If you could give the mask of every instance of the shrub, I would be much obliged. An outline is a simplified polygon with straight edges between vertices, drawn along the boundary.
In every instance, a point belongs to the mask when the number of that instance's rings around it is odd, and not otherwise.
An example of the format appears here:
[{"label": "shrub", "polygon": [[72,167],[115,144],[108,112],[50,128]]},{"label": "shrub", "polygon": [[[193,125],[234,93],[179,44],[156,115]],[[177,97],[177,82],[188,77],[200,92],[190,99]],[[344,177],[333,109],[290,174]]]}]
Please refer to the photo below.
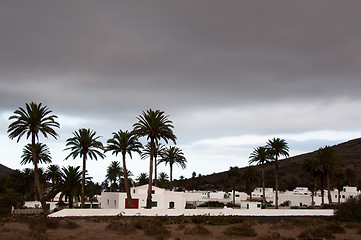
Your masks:
[{"label": "shrub", "polygon": [[336,223],[332,222],[333,223],[328,223],[325,225],[325,229],[328,231],[330,231],[330,232],[335,234],[340,233],[346,233],[345,229],[340,225]]},{"label": "shrub", "polygon": [[298,235],[298,238],[307,240],[314,239],[334,239],[335,237],[335,235],[323,227],[321,226],[317,226],[313,227],[310,227],[303,231]]},{"label": "shrub", "polygon": [[231,226],[227,228],[223,232],[225,235],[234,236],[254,237],[258,235],[257,234],[252,227],[248,224],[241,224],[237,225]]},{"label": "shrub", "polygon": [[113,221],[107,225],[105,229],[108,230],[116,231],[118,233],[123,235],[127,235],[133,232],[134,232],[134,226],[130,224],[124,223],[123,223],[120,221]]},{"label": "shrub", "polygon": [[224,208],[224,203],[222,203],[218,201],[211,201],[204,203],[198,206],[198,207],[202,207],[217,208]]},{"label": "shrub", "polygon": [[186,229],[184,233],[184,234],[195,235],[206,235],[210,234],[210,232],[207,228],[202,225],[198,225],[194,226],[194,227],[190,229]]},{"label": "shrub", "polygon": [[61,224],[61,228],[68,229],[76,229],[82,227],[79,224],[71,220],[65,220],[65,222]]},{"label": "shrub", "polygon": [[274,232],[270,234],[265,236],[259,237],[258,236],[257,240],[296,240],[293,238],[289,238],[283,237],[279,234],[281,233],[275,232]]},{"label": "shrub", "polygon": [[317,225],[323,224],[326,222],[323,220],[319,219],[315,219],[307,217],[302,218],[302,217],[300,218],[295,218],[292,222],[292,223],[294,226],[303,227],[309,227]]},{"label": "shrub", "polygon": [[335,213],[335,218],[339,220],[346,221],[361,221],[361,195],[359,195],[353,198],[349,198],[343,203],[342,203],[336,208]]}]

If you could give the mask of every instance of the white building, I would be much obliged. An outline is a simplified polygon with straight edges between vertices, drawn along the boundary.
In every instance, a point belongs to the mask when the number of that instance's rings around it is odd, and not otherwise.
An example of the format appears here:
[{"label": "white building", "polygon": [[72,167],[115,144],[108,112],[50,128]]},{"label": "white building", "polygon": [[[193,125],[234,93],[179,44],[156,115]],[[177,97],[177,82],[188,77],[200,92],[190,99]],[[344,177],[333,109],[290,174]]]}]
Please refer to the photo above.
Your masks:
[{"label": "white building", "polygon": [[[273,188],[265,188],[265,198],[266,202],[274,202],[275,193],[274,192]],[[259,188],[253,189],[255,190],[251,193],[252,199],[257,200],[262,200],[264,193],[262,188],[258,187]]]},{"label": "white building", "polygon": [[[175,192],[153,186],[152,189],[152,208],[159,209],[185,209],[186,201],[186,197],[184,192]],[[125,192],[102,192],[101,199],[101,207],[104,209],[125,209],[129,207],[126,200],[127,197]],[[147,195],[148,185],[143,185],[137,187],[131,188],[131,194],[133,202],[134,208],[138,209],[146,207]]]}]

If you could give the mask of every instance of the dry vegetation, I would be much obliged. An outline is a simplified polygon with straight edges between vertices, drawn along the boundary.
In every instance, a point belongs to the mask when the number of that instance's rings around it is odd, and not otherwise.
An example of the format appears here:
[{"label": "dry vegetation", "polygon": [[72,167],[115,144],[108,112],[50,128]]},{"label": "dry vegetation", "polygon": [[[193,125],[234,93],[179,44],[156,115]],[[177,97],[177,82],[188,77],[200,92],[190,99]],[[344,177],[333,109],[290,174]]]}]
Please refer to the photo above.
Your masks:
[{"label": "dry vegetation", "polygon": [[210,217],[206,216],[194,217],[137,217],[91,218],[74,219],[70,218],[56,219],[41,217],[16,216],[16,217],[4,218],[0,219],[0,239],[18,240],[53,240],[76,239],[82,240],[115,239],[175,239],[215,239],[219,240],[234,239],[280,240],[303,239],[361,239],[361,223],[349,222],[336,222],[332,220],[325,220],[306,218],[300,218],[271,221],[267,220],[258,220],[250,218],[247,219],[239,217]]}]

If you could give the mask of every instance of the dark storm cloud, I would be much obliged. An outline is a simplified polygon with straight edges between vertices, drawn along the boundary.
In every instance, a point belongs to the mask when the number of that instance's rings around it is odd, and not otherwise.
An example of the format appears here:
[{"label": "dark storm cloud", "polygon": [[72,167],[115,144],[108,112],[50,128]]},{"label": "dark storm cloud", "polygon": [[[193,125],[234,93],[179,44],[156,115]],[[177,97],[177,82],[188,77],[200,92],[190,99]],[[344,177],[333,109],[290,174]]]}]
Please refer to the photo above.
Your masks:
[{"label": "dark storm cloud", "polygon": [[[8,122],[4,116],[25,103],[31,101],[43,102],[57,113],[62,124],[62,140],[71,135],[72,129],[85,126],[97,129],[106,138],[117,128],[131,128],[140,112],[151,107],[164,110],[174,122],[178,141],[193,152],[192,143],[198,141],[223,137],[251,134],[269,136],[281,133],[300,133],[322,130],[345,131],[357,131],[361,114],[356,110],[360,108],[361,70],[361,1],[274,1],[205,0],[87,1],[14,1],[3,1],[0,11],[0,103],[2,136],[6,130]],[[210,158],[203,153],[209,151],[208,145],[196,146],[205,151],[192,154],[198,157]],[[228,149],[213,155],[222,156]],[[231,158],[238,159],[237,154]]]},{"label": "dark storm cloud", "polygon": [[[281,98],[332,97],[339,95],[358,96],[361,59],[359,40],[361,40],[360,15],[358,11],[361,5],[357,0],[344,3],[336,1],[299,2],[281,1],[137,1],[106,2],[88,1],[30,1],[10,2],[3,4],[1,28],[6,34],[2,37],[0,68],[2,74],[1,81],[15,89],[2,89],[10,94],[28,84],[30,88],[59,89],[62,96],[51,94],[56,98],[65,97],[72,100],[82,97],[94,105],[90,95],[99,95],[97,101],[101,107],[112,100],[120,100],[117,94],[129,99],[136,93],[140,103],[151,96],[156,104],[161,104],[166,97],[174,104],[183,102],[200,106],[205,105],[241,104],[246,101],[273,101]],[[107,95],[110,89],[115,91]]]}]

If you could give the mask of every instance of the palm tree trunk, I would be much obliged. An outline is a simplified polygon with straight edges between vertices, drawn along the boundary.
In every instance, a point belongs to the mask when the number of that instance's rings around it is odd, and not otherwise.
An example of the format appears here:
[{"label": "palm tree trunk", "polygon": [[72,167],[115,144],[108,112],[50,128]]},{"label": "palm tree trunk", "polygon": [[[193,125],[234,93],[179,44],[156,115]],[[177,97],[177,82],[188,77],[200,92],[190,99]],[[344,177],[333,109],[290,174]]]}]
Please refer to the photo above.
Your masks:
[{"label": "palm tree trunk", "polygon": [[154,180],[154,185],[157,186],[157,154],[155,154],[154,159],[154,175],[155,173]]},{"label": "palm tree trunk", "polygon": [[235,204],[235,185],[233,182],[232,187],[233,197],[232,200],[234,206]]},{"label": "palm tree trunk", "polygon": [[[32,153],[34,168],[34,183],[37,189],[40,201],[42,205],[42,209],[44,214],[47,215],[48,213],[48,211],[45,199],[41,188],[40,183],[38,167],[38,159],[36,154],[35,143],[35,134],[32,134]],[[36,191],[34,194],[36,195]]]},{"label": "palm tree trunk", "polygon": [[264,169],[264,165],[262,165],[262,190],[263,194],[262,201],[263,207],[264,209],[266,205],[265,201],[266,203],[265,188],[265,184]]},{"label": "palm tree trunk", "polygon": [[276,169],[275,178],[275,192],[276,190],[275,195],[275,209],[278,209],[278,158],[276,155],[275,164]]},{"label": "palm tree trunk", "polygon": [[148,190],[147,195],[147,201],[146,208],[151,209],[152,207],[152,187],[153,163],[154,150],[155,148],[154,140],[155,139],[151,138],[151,143],[150,141],[151,146],[150,157],[149,176]]},{"label": "palm tree trunk", "polygon": [[81,194],[81,208],[85,208],[85,181],[86,165],[86,156],[84,153],[83,158],[83,164],[82,177]]},{"label": "palm tree trunk", "polygon": [[315,205],[314,196],[316,196],[316,179],[317,178],[313,177],[313,184],[312,199],[312,206],[314,206]]},{"label": "palm tree trunk", "polygon": [[123,161],[123,165],[124,179],[125,186],[127,197],[128,207],[130,208],[134,208],[130,191],[130,186],[128,176],[126,165],[126,160],[125,162],[126,155],[125,157],[126,153],[127,152],[123,152],[122,156]]},{"label": "palm tree trunk", "polygon": [[324,173],[321,174],[321,180],[320,178],[321,182],[321,193],[322,207],[324,204]]},{"label": "palm tree trunk", "polygon": [[329,172],[327,172],[326,179],[327,183],[328,195],[328,203],[331,204],[332,204],[332,201],[330,187],[330,181]]},{"label": "palm tree trunk", "polygon": [[340,204],[340,189],[338,189],[338,204]]},{"label": "palm tree trunk", "polygon": [[170,162],[170,187],[171,191],[173,189],[172,178],[173,180],[172,175],[172,165]]}]

